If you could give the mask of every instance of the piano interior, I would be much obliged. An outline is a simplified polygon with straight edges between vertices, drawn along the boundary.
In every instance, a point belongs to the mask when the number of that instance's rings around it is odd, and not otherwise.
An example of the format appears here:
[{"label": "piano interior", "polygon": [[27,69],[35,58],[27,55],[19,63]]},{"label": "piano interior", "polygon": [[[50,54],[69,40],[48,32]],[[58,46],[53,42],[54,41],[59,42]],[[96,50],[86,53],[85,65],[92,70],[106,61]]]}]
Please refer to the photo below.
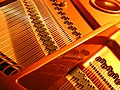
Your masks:
[{"label": "piano interior", "polygon": [[120,90],[120,70],[119,72],[120,66],[120,17],[119,13],[120,5],[120,0],[0,0],[0,54],[0,90]]}]

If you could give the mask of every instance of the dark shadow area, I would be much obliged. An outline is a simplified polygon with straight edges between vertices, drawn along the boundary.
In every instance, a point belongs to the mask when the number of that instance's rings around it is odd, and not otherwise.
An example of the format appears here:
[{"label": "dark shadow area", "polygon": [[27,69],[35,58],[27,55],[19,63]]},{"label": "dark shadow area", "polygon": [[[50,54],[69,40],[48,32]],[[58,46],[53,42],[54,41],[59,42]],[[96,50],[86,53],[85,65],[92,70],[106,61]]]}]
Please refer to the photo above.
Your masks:
[{"label": "dark shadow area", "polygon": [[2,0],[2,2],[0,2],[0,7],[4,6],[17,0]]}]

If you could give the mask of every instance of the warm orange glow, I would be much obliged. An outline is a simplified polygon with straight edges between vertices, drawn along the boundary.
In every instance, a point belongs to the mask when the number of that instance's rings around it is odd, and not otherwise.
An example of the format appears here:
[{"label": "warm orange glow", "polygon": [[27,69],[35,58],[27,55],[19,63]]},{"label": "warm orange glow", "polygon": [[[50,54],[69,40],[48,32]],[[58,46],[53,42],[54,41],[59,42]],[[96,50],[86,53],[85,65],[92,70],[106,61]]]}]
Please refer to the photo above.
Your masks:
[{"label": "warm orange glow", "polygon": [[5,0],[0,0],[0,2],[3,2],[7,0]]}]

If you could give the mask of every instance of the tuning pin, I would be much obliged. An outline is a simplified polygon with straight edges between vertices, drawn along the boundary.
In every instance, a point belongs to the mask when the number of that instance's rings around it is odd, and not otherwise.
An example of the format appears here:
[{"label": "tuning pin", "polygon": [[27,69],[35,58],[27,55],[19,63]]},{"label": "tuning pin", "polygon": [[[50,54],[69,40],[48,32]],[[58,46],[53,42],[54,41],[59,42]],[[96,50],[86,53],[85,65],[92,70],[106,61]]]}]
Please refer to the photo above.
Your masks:
[{"label": "tuning pin", "polygon": [[59,11],[58,14],[62,15],[66,15],[66,13],[62,11]]},{"label": "tuning pin", "polygon": [[62,10],[64,10],[58,6],[57,5],[54,9],[59,11]]},{"label": "tuning pin", "polygon": [[64,15],[60,17],[62,18],[60,19],[69,20],[70,20],[69,17],[68,17]]},{"label": "tuning pin", "polygon": [[110,71],[106,74],[109,74],[107,75],[112,77],[114,74],[114,72],[113,71]]},{"label": "tuning pin", "polygon": [[66,20],[65,19],[64,24],[70,25],[73,25],[73,23],[68,20]]},{"label": "tuning pin", "polygon": [[86,82],[91,82],[86,78],[84,78]]},{"label": "tuning pin", "polygon": [[92,66],[92,68],[96,71],[97,71],[96,67]]},{"label": "tuning pin", "polygon": [[82,89],[84,89],[84,85],[82,84],[80,84],[80,89],[84,90]]},{"label": "tuning pin", "polygon": [[87,86],[92,87],[92,85],[88,83]]},{"label": "tuning pin", "polygon": [[41,18],[38,16],[31,16],[30,19],[36,20]]},{"label": "tuning pin", "polygon": [[75,80],[75,76],[72,76],[72,78],[70,80],[74,81]]},{"label": "tuning pin", "polygon": [[51,51],[57,50],[57,46],[53,45],[48,45],[50,46],[46,46],[47,49]]},{"label": "tuning pin", "polygon": [[105,59],[101,59],[100,62],[101,64],[106,63],[106,60]]},{"label": "tuning pin", "polygon": [[112,66],[107,66],[107,71],[112,71],[113,70]]},{"label": "tuning pin", "polygon": [[54,41],[50,40],[47,40],[42,43],[46,45],[51,45],[55,44]]},{"label": "tuning pin", "polygon": [[98,75],[102,74],[98,71],[97,70],[96,68],[96,73],[98,73]]},{"label": "tuning pin", "polygon": [[111,87],[111,90],[115,90],[111,85],[110,89]]},{"label": "tuning pin", "polygon": [[50,41],[51,37],[47,35],[46,36],[42,36],[40,39],[44,41]]},{"label": "tuning pin", "polygon": [[92,68],[92,63],[90,62],[89,63],[89,64]]},{"label": "tuning pin", "polygon": [[60,2],[59,6],[62,7],[66,7],[67,6],[67,2],[65,1],[61,1],[63,2]]},{"label": "tuning pin", "polygon": [[101,73],[98,74],[100,75],[98,76],[103,77]]},{"label": "tuning pin", "polygon": [[107,69],[107,64],[105,63],[101,65],[102,68]]},{"label": "tuning pin", "polygon": [[42,20],[37,19],[33,19],[31,22],[35,24],[43,23],[42,22]]},{"label": "tuning pin", "polygon": [[119,77],[118,73],[115,73],[113,76],[114,79],[118,79]]},{"label": "tuning pin", "polygon": [[117,79],[113,82],[115,82],[115,84],[120,85],[120,79]]},{"label": "tuning pin", "polygon": [[46,36],[50,34],[47,32],[40,32],[39,31],[38,36]]},{"label": "tuning pin", "polygon": [[48,29],[44,28],[37,28],[36,31],[39,32],[44,32]]},{"label": "tuning pin", "polygon": [[78,81],[76,84],[75,82],[75,87],[79,85]]},{"label": "tuning pin", "polygon": [[103,64],[104,63],[106,63],[106,60],[101,58],[100,56],[96,58],[95,59],[95,60]]},{"label": "tuning pin", "polygon": [[44,24],[40,23],[36,23],[35,22],[34,27],[39,28],[41,28],[45,26]]},{"label": "tuning pin", "polygon": [[110,85],[108,81],[106,79],[105,81],[106,85],[109,86]]},{"label": "tuning pin", "polygon": [[114,89],[109,83],[108,87],[112,90]]},{"label": "tuning pin", "polygon": [[95,60],[99,62],[102,58],[99,56],[100,57],[96,57]]}]

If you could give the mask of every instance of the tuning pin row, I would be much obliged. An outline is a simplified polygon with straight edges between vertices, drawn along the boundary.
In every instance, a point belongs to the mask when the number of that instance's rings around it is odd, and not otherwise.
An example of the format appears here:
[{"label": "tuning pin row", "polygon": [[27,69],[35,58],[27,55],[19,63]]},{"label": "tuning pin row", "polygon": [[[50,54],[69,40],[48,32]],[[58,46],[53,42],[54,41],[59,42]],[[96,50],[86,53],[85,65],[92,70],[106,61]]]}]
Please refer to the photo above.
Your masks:
[{"label": "tuning pin row", "polygon": [[119,81],[119,77],[118,73],[114,73],[113,68],[112,66],[108,66],[105,59],[103,57],[103,59],[99,56],[100,57],[96,57],[95,60],[101,63],[101,66],[102,68],[107,70],[108,71],[107,75],[108,73],[108,76],[113,77],[114,81],[117,85],[120,85],[120,83],[116,83],[116,81]]},{"label": "tuning pin row", "polygon": [[[34,24],[34,28],[35,27],[39,37],[40,37],[40,40],[42,40],[44,45],[46,47],[45,51],[46,49],[48,51],[48,55],[49,54],[55,51],[56,49],[57,51],[57,47],[54,42],[50,36],[50,35],[46,28],[45,27],[45,23],[44,25],[42,20],[40,20],[40,17],[37,12],[35,7],[32,2],[28,1],[30,0],[25,0],[22,2],[26,3],[23,5],[25,5],[29,16],[30,16],[31,22],[32,23]],[[55,0],[51,0],[54,1],[55,3]]]},{"label": "tuning pin row", "polygon": [[72,24],[74,23],[70,21],[70,19],[63,10],[63,7],[61,6],[65,6],[63,5],[67,3],[68,2],[63,2],[65,1],[59,3],[57,0],[53,1],[55,0],[49,0],[53,2],[52,4],[54,7],[54,9],[58,11],[58,14],[62,17],[60,18],[64,20],[64,25],[65,23],[70,31],[71,29],[72,33],[71,34],[77,37],[76,38],[76,39],[81,38],[81,33],[77,31],[77,28]]},{"label": "tuning pin row", "polygon": [[98,57],[97,57],[94,59],[102,64],[106,63],[106,60],[101,58],[100,56]]},{"label": "tuning pin row", "polygon": [[120,85],[120,79],[116,79],[115,82],[117,85]]}]

